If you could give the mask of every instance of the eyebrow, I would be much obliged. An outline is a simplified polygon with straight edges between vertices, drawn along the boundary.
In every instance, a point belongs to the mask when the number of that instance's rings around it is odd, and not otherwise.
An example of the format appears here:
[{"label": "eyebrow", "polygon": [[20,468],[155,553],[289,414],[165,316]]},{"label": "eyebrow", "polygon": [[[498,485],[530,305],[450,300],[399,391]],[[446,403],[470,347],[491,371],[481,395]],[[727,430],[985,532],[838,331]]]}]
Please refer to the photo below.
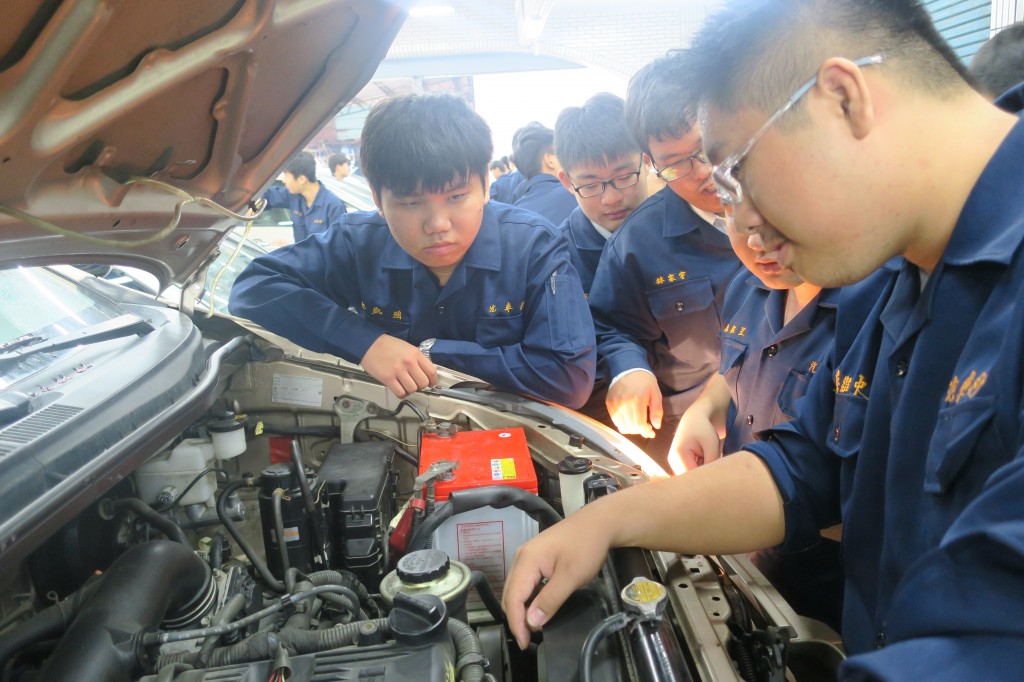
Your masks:
[{"label": "eyebrow", "polygon": [[[626,172],[634,172],[635,168],[633,162],[629,161],[619,165],[612,172],[612,178],[618,177]],[[599,176],[592,173],[588,173],[576,177],[581,180],[599,180]]]}]

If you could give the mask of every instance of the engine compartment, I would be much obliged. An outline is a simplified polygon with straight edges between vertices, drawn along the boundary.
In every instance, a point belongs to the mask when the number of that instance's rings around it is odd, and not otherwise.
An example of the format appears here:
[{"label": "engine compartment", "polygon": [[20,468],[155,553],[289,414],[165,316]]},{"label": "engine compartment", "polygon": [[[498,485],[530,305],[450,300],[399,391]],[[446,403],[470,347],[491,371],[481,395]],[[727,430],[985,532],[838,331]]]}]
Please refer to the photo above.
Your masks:
[{"label": "engine compartment", "polygon": [[330,356],[312,354],[264,332],[246,337],[234,322],[215,318],[203,325],[208,357],[229,345],[247,348],[248,358],[206,369],[219,377],[209,384],[208,410],[152,451],[139,453],[112,485],[94,487],[94,498],[5,575],[0,626],[0,674],[5,682],[80,680],[196,681],[201,680],[561,680],[832,680],[842,656],[833,633],[796,616],[744,557],[689,557],[630,549],[613,550],[597,580],[575,594],[523,653],[508,638],[499,604],[501,585],[517,546],[580,504],[648,480],[623,439],[571,411],[470,385],[439,387],[399,400],[355,367]]}]

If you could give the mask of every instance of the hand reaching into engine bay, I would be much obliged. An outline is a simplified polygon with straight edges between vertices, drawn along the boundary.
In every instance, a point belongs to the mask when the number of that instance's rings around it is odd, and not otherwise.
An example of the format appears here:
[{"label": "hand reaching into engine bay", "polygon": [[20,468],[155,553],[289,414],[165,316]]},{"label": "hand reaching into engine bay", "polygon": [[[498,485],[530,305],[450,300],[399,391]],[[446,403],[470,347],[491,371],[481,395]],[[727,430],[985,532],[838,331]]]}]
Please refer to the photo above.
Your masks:
[{"label": "hand reaching into engine bay", "polygon": [[610,386],[606,400],[606,407],[618,431],[624,435],[635,434],[648,438],[655,438],[655,430],[660,429],[663,415],[662,396],[655,376],[648,371],[634,370],[622,376]]},{"label": "hand reaching into engine bay", "polygon": [[404,398],[409,394],[433,385],[437,382],[437,368],[418,348],[402,340],[383,333],[374,342],[362,357],[360,364],[369,374],[382,383],[399,398]]},{"label": "hand reaching into engine bay", "polygon": [[678,426],[669,451],[668,462],[673,474],[678,475],[702,465],[707,464],[721,457],[722,440],[725,435],[725,424],[731,400],[728,385],[722,375],[716,373],[707,384],[698,398],[685,412]]}]

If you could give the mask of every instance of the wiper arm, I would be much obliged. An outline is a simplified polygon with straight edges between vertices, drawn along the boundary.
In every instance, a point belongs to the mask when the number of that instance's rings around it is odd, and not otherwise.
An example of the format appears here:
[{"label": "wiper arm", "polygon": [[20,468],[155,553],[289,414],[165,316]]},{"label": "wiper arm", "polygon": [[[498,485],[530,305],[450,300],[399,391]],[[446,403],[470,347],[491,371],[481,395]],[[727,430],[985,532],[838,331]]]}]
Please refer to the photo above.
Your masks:
[{"label": "wiper arm", "polygon": [[97,324],[91,325],[66,336],[44,343],[39,343],[23,351],[8,351],[0,354],[0,362],[6,363],[12,361],[17,361],[39,353],[52,352],[66,349],[134,335],[146,335],[154,329],[149,322],[133,314],[125,314]]},{"label": "wiper arm", "polygon": [[38,343],[46,340],[46,337],[39,336],[35,334],[26,334],[7,342],[0,344],[0,354],[6,354],[20,348]]}]

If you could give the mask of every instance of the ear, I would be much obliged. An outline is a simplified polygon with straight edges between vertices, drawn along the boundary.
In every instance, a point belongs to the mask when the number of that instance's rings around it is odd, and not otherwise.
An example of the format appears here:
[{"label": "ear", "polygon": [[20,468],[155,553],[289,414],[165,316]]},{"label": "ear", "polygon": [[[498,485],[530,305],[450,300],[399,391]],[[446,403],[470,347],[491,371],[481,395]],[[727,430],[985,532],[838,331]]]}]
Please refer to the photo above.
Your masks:
[{"label": "ear", "polygon": [[545,171],[554,174],[560,171],[561,167],[554,153],[544,153],[542,163]]},{"label": "ear", "polygon": [[564,169],[559,169],[557,176],[565,188],[569,191],[575,193],[571,183],[569,177]]},{"label": "ear", "polygon": [[380,195],[375,188],[371,187],[371,193],[374,204],[376,205],[378,214],[383,218],[385,218],[382,206]]},{"label": "ear", "polygon": [[876,124],[873,95],[865,79],[862,68],[845,58],[828,58],[819,68],[817,84],[814,90],[819,97],[824,96],[833,107],[837,107],[854,137],[860,139],[866,137]]}]

